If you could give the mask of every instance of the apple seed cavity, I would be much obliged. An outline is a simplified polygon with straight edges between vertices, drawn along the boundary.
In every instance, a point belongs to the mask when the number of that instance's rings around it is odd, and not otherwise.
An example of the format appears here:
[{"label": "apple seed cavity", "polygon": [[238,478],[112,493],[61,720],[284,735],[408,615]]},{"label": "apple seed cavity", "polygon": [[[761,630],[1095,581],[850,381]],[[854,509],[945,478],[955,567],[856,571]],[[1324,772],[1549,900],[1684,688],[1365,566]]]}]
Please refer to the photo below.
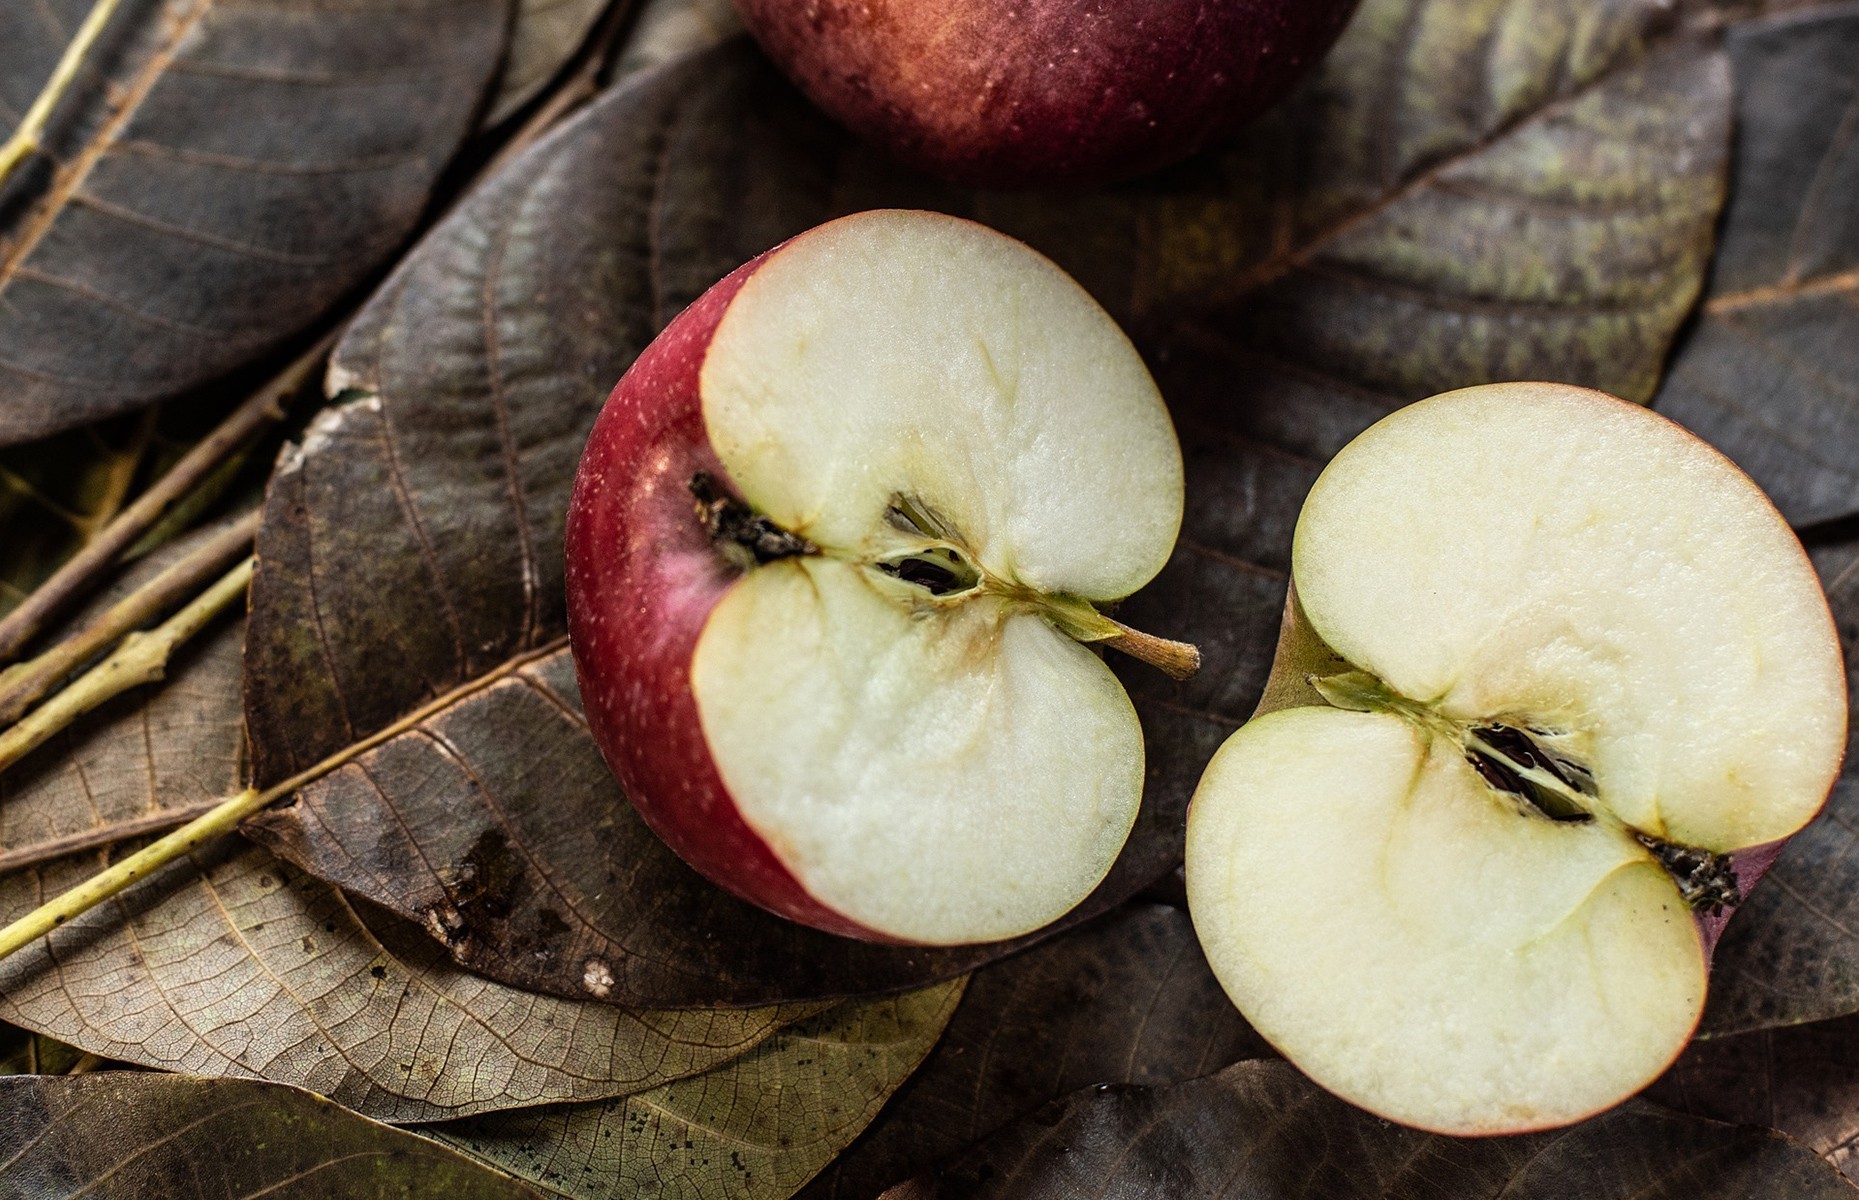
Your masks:
[{"label": "apple seed cavity", "polygon": [[744,501],[726,492],[709,472],[694,472],[688,486],[696,501],[695,510],[709,540],[731,565],[742,571],[790,557],[822,556],[861,565],[905,586],[904,601],[923,612],[982,595],[999,596],[1041,615],[1078,642],[1102,644],[1160,669],[1179,681],[1196,674],[1202,661],[1197,647],[1138,631],[1102,614],[1088,599],[1050,594],[988,575],[964,549],[958,533],[926,503],[911,497],[895,496],[884,514],[893,529],[924,539],[921,544],[890,551],[869,560],[823,548],[760,513]]},{"label": "apple seed cavity", "polygon": [[1622,830],[1643,846],[1673,879],[1692,911],[1716,915],[1740,902],[1742,898],[1730,856],[1667,841],[1618,819],[1606,806],[1589,768],[1566,750],[1552,749],[1558,740],[1571,740],[1572,735],[1536,729],[1526,724],[1472,722],[1451,718],[1426,703],[1402,696],[1370,673],[1359,671],[1330,676],[1308,676],[1309,685],[1334,707],[1361,712],[1385,712],[1405,719],[1426,734],[1454,745],[1492,791],[1510,800],[1520,815],[1557,822],[1582,823],[1598,820]]}]

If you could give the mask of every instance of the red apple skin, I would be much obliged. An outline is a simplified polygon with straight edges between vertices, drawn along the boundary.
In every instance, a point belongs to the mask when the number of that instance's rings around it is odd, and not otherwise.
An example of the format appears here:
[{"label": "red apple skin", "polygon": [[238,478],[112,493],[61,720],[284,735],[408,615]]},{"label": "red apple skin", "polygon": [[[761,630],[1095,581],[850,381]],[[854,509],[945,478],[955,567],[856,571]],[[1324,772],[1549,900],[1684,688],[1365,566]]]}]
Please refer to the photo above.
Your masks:
[{"label": "red apple skin", "polygon": [[908,164],[959,183],[989,188],[1076,187],[1119,181],[1176,162],[1239,126],[1284,94],[1330,48],[1355,9],[1354,0],[923,0],[736,0],[738,13],[763,48],[813,102],[848,128]]},{"label": "red apple skin", "polygon": [[642,818],[687,863],[728,892],[789,919],[839,935],[873,941],[894,941],[820,904],[780,862],[763,839],[747,825],[718,773],[704,734],[689,676],[699,636],[714,608],[740,577],[709,542],[688,484],[696,472],[705,472],[734,490],[706,435],[698,379],[707,348],[729,303],[772,250],[729,274],[675,319],[641,355],[610,394],[583,453],[571,497],[566,530],[566,585],[570,636],[581,696],[593,739]]}]

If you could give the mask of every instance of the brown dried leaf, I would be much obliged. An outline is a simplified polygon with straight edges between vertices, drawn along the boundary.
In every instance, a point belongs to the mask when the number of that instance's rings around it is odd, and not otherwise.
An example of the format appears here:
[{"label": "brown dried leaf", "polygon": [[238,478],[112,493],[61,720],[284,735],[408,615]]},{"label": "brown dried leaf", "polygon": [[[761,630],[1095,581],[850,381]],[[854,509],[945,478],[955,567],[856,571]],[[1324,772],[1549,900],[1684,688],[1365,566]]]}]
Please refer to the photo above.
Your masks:
[{"label": "brown dried leaf", "polygon": [[[511,0],[289,0],[260,6],[216,0],[124,0],[50,119],[44,152],[21,164],[0,188],[0,445],[31,439],[188,391],[269,352],[316,321],[390,256],[412,229],[440,172],[465,134],[501,56]],[[0,5],[0,133],[10,133],[42,89],[94,0],[39,0]]]},{"label": "brown dried leaf", "polygon": [[1859,74],[1859,15],[1849,9],[1804,13],[1738,28],[1728,41],[1738,80],[1739,155],[1734,189],[1702,314],[1680,345],[1655,405],[1731,456],[1765,488],[1790,520],[1800,525],[1859,512],[1859,298]]},{"label": "brown dried leaf", "polygon": [[1651,1104],[1631,1103],[1568,1129],[1510,1137],[1452,1138],[1397,1126],[1345,1104],[1282,1063],[1250,1061],[1202,1079],[1155,1089],[1100,1087],[1074,1094],[997,1134],[938,1171],[886,1192],[883,1200],[1072,1200],[1079,1196],[1271,1197],[1275,1200],[1488,1200],[1639,1200],[1653,1195],[1722,1200],[1785,1196],[1793,1200],[1850,1200],[1859,1190],[1802,1145],[1769,1130],[1723,1125],[1669,1113]]},{"label": "brown dried leaf", "polygon": [[886,1185],[907,1178],[1052,1100],[1096,1082],[1156,1086],[1196,1077],[1238,1060],[1274,1056],[1270,1048],[1240,1017],[1205,964],[1186,911],[1165,906],[1134,904],[1016,956],[986,967],[971,977],[961,1007],[927,1060],[862,1137],[799,1194],[799,1200],[867,1200]]},{"label": "brown dried leaf", "polygon": [[152,1197],[293,1200],[407,1200],[411,1197],[445,1197],[451,1200],[535,1200],[537,1193],[440,1145],[353,1114],[308,1092],[264,1083],[114,1071],[71,1077],[0,1077],[0,1156],[8,1195],[43,1200],[148,1200]]},{"label": "brown dried leaf", "polygon": [[[260,1078],[312,1088],[368,1115],[396,1121],[431,1120],[507,1107],[626,1095],[728,1061],[811,1009],[805,1006],[726,1012],[651,1012],[531,995],[464,973],[429,939],[385,914],[357,909],[337,891],[237,839],[197,853],[0,964],[0,1017],[110,1059],[190,1073]],[[128,836],[147,820],[196,807],[239,788],[242,735],[239,712],[240,626],[231,622],[184,652],[166,685],[151,696],[123,696],[0,778],[0,844],[8,855],[32,854],[52,839],[85,834]],[[109,853],[92,850],[0,877],[0,920],[11,920],[105,865]]]},{"label": "brown dried leaf", "polygon": [[935,1043],[963,992],[960,980],[897,996],[849,1002],[777,1034],[755,1050],[722,1068],[619,1101],[509,1112],[426,1128],[425,1134],[550,1191],[581,1200],[631,1200],[645,1196],[681,1200],[728,1196],[732,1200],[784,1200],[853,1140]]},{"label": "brown dried leaf", "polygon": [[1645,1097],[1691,1115],[1721,1121],[1770,1126],[1803,1141],[1851,1178],[1859,1177],[1859,1018],[1848,1018],[1695,1041],[1676,1064],[1646,1091]]}]

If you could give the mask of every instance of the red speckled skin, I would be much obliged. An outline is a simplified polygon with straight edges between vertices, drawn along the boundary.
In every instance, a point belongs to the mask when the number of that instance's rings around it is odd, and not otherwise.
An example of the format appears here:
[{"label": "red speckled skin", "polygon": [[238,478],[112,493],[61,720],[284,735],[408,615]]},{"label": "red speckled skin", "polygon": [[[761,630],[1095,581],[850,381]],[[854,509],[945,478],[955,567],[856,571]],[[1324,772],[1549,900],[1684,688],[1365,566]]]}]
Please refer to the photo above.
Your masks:
[{"label": "red speckled skin", "polygon": [[734,295],[768,255],[763,255],[733,272],[677,317],[642,354],[614,389],[594,426],[576,476],[566,528],[566,578],[569,626],[580,691],[594,739],[644,821],[686,862],[727,891],[780,915],[835,934],[875,941],[893,941],[816,902],[743,819],[714,765],[690,684],[690,667],[699,636],[712,610],[740,577],[711,546],[698,517],[688,481],[701,470],[726,483],[729,479],[708,441],[701,410],[699,374],[710,339]]},{"label": "red speckled skin", "polygon": [[1353,12],[1357,0],[735,0],[743,21],[768,53],[815,103],[851,130],[912,165],[960,183],[997,188],[1084,186],[1125,179],[1180,160],[1259,113],[1283,94],[1330,48]]}]

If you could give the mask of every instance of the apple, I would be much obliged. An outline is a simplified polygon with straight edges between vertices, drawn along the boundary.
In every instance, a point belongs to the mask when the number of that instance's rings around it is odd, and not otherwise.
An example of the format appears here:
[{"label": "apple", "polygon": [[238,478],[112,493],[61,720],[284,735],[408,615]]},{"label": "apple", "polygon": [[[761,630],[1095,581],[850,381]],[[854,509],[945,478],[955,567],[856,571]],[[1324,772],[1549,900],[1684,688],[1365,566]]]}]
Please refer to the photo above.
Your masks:
[{"label": "apple", "polygon": [[1532,383],[1473,387],[1399,409],[1344,448],[1314,484],[1295,530],[1287,620],[1261,710],[1217,752],[1191,801],[1185,880],[1193,920],[1214,974],[1258,1030],[1319,1084],[1384,1118],[1446,1134],[1507,1134],[1567,1124],[1629,1097],[1678,1056],[1701,1015],[1714,934],[1785,839],[1819,811],[1837,775],[1845,741],[1846,705],[1842,660],[1829,608],[1798,540],[1758,487],[1709,446],[1654,412],[1584,388]]},{"label": "apple", "polygon": [[848,128],[913,166],[965,184],[1003,188],[1077,186],[1122,180],[1180,160],[1265,109],[1328,51],[1355,9],[1355,0],[1146,0],[1138,5],[1076,0],[737,0],[737,9],[752,35],[813,102]]},{"label": "apple", "polygon": [[1124,650],[1181,673],[1197,662],[1194,649],[1127,629],[1097,607],[1142,587],[1169,558],[1182,516],[1183,466],[1172,424],[1145,366],[1121,331],[1073,279],[1027,246],[972,222],[923,211],[870,211],[804,233],[734,271],[676,318],[627,371],[598,417],[576,476],[566,534],[568,626],[591,734],[643,818],[687,863],[730,892],[779,914],[840,935],[922,945],[1005,939],[1043,926],[1078,904],[1108,872],[1136,819],[1144,774],[1144,743],[1131,701],[1093,646]]}]

